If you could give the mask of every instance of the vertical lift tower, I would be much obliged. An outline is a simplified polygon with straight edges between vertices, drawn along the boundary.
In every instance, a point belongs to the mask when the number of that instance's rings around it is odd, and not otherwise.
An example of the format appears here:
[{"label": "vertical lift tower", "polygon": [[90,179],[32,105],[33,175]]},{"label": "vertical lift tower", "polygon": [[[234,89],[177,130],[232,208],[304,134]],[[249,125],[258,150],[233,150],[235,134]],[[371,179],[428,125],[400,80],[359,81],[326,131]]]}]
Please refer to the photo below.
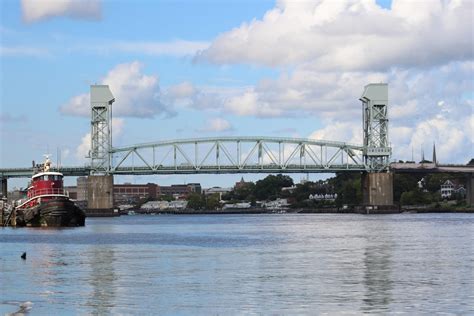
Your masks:
[{"label": "vertical lift tower", "polygon": [[362,181],[363,201],[364,205],[393,205],[393,174],[388,172],[389,160],[391,154],[391,150],[388,139],[388,86],[385,82],[378,84],[370,84],[365,86],[364,91],[360,99],[363,107],[363,142],[364,147],[363,158],[368,172],[364,173],[362,177]]},{"label": "vertical lift tower", "polygon": [[88,190],[87,194],[88,202],[88,216],[113,214],[113,176],[109,174],[111,164],[110,157],[110,151],[112,147],[111,119],[112,115],[112,104],[115,100],[108,86],[106,85],[91,85],[90,90],[91,112],[91,149],[89,155],[91,159],[91,174],[88,178]]}]

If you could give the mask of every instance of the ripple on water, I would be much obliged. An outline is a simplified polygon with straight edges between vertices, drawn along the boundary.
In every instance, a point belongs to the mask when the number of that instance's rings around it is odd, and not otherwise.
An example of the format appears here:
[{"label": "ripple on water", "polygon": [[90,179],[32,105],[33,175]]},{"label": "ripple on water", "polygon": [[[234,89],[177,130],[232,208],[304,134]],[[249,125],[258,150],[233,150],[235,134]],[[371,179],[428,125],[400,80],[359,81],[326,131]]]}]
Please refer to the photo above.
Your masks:
[{"label": "ripple on water", "polygon": [[[214,216],[140,216],[103,219],[87,219],[86,227],[75,229],[46,230],[38,229],[0,229],[0,314],[15,313],[22,309],[39,314],[128,314],[132,313],[197,314],[233,314],[240,312],[271,314],[366,313],[380,314],[402,312],[412,314],[437,312],[459,314],[473,313],[474,217],[468,214],[407,214],[383,216],[290,214],[251,216],[238,215]],[[24,250],[29,258],[23,262],[19,257]]]}]

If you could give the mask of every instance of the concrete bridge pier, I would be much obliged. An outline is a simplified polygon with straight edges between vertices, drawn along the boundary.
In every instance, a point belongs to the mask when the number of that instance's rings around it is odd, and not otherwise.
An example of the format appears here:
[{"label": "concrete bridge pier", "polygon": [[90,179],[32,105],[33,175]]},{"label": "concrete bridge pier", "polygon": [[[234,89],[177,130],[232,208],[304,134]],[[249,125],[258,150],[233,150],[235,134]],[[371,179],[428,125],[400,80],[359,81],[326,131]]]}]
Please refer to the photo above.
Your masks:
[{"label": "concrete bridge pier", "polygon": [[474,206],[474,175],[473,173],[469,173],[467,176],[466,187],[466,197],[467,205],[470,206]]},{"label": "concrete bridge pier", "polygon": [[394,204],[393,199],[393,173],[363,173],[361,181],[362,185],[363,203],[364,205],[381,206],[391,206]]},{"label": "concrete bridge pier", "polygon": [[87,180],[87,209],[86,214],[91,217],[96,216],[110,216],[119,215],[114,213],[113,182],[113,175],[90,175]]},{"label": "concrete bridge pier", "polygon": [[7,178],[3,178],[2,176],[1,181],[1,188],[2,196],[3,198],[7,198],[8,192]]}]

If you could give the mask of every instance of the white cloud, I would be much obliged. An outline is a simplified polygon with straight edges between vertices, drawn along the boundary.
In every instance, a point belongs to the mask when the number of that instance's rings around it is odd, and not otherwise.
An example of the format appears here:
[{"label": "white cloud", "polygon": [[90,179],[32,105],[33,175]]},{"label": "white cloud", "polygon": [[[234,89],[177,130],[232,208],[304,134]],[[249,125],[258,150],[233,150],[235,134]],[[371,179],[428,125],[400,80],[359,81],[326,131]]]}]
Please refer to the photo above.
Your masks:
[{"label": "white cloud", "polygon": [[233,128],[229,121],[226,120],[221,118],[214,118],[207,120],[204,127],[200,129],[200,131],[213,132],[226,132],[232,130]]},{"label": "white cloud", "polygon": [[[432,144],[436,143],[438,158],[441,162],[453,162],[464,163],[474,156],[474,125],[473,121],[474,109],[474,101],[471,97],[474,85],[472,62],[455,62],[439,67],[417,70],[402,70],[394,69],[386,73],[386,80],[389,84],[389,139],[393,148],[393,159],[411,160],[412,148],[415,154],[415,159],[420,160],[420,151],[423,146],[425,153],[431,154]],[[357,96],[350,102],[337,106],[335,112],[328,112],[323,121],[323,127],[309,137],[323,139],[339,140],[349,142],[362,143],[362,133],[360,105],[356,100]],[[350,115],[344,114],[354,108],[358,109]],[[361,88],[350,87],[356,91],[361,92]],[[337,90],[338,81],[334,81]]]},{"label": "white cloud", "polygon": [[401,119],[412,116],[416,115],[418,111],[418,103],[416,99],[412,99],[403,104],[396,104],[391,107],[390,112],[390,118],[395,119]]},{"label": "white cloud", "polygon": [[417,156],[421,158],[419,153],[424,150],[426,159],[431,160],[431,150],[434,142],[436,144],[437,160],[442,163],[466,163],[473,157],[474,151],[473,127],[468,127],[474,120],[474,114],[458,122],[451,121],[441,116],[430,118],[425,121],[419,123],[414,127],[413,132],[408,139],[410,141],[404,146],[397,146],[396,151],[400,156],[410,157],[412,149],[415,151],[415,160]]},{"label": "white cloud", "polygon": [[186,81],[179,84],[168,87],[167,92],[167,93],[171,98],[176,99],[190,98],[194,96],[196,92],[196,89],[192,83]]},{"label": "white cloud", "polygon": [[85,161],[85,160],[89,153],[91,146],[91,133],[89,132],[81,138],[81,142],[79,146],[76,149],[76,159],[80,161]]},{"label": "white cloud", "polygon": [[219,64],[234,64],[247,63],[274,67],[305,64],[310,68],[318,70],[379,70],[388,69],[394,66],[411,67],[443,64],[449,61],[472,59],[472,42],[474,26],[472,16],[474,2],[466,0],[443,1],[439,0],[427,1],[393,0],[391,10],[382,9],[372,0],[332,1],[334,0],[306,1],[280,0],[274,9],[267,11],[263,18],[249,22],[222,34],[213,41],[209,48],[202,51],[195,57],[199,61],[204,60]]},{"label": "white cloud", "polygon": [[228,99],[224,101],[223,108],[227,111],[240,116],[274,117],[279,116],[283,113],[280,109],[274,107],[263,99],[259,99],[259,95],[252,89],[242,94]]},{"label": "white cloud", "polygon": [[309,137],[311,139],[321,140],[336,141],[340,141],[353,144],[362,144],[362,125],[359,121],[359,124],[353,121],[346,122],[332,121],[325,121],[325,127],[319,129],[313,132]]},{"label": "white cloud", "polygon": [[[136,61],[129,63],[119,64],[112,69],[108,73],[100,82],[102,84],[108,84],[116,100],[112,106],[114,116],[124,116],[150,118],[158,114],[164,113],[170,115],[174,113],[161,102],[161,95],[158,77],[153,75],[146,75],[142,73],[143,65]],[[73,97],[65,104],[60,107],[60,111],[65,114],[88,117],[90,114],[90,93],[85,93]]]},{"label": "white cloud", "polygon": [[[392,145],[394,159],[410,160],[412,145],[417,155],[420,151],[419,146],[424,142],[427,152],[435,141],[439,150],[438,158],[445,162],[454,161],[463,162],[474,155],[472,143],[474,132],[466,118],[471,117],[474,110],[474,101],[468,98],[472,94],[474,83],[472,76],[474,62],[454,62],[442,66],[424,69],[393,69],[387,72],[317,72],[297,67],[290,73],[280,75],[277,79],[262,79],[256,86],[221,90],[217,88],[197,87],[189,83],[180,85],[175,94],[186,98],[186,106],[223,115],[230,115],[264,117],[300,117],[310,115],[315,118],[315,124],[323,125],[308,136],[312,138],[362,144],[362,110],[359,98],[365,85],[372,82],[389,82],[389,139]],[[449,136],[451,132],[456,141]]]},{"label": "white cloud", "polygon": [[24,21],[30,23],[55,17],[59,17],[63,16],[77,19],[98,20],[101,18],[101,5],[100,0],[40,0],[42,1],[34,0],[21,0],[21,7]]}]

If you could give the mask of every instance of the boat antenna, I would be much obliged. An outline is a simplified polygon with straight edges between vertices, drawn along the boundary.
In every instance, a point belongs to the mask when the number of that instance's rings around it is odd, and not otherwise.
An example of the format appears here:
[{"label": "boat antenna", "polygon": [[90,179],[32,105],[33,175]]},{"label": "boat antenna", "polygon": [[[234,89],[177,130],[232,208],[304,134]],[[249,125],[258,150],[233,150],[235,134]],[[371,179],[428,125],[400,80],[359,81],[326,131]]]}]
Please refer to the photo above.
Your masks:
[{"label": "boat antenna", "polygon": [[57,149],[57,156],[56,160],[57,158],[57,164],[56,162],[58,170],[60,169],[60,150],[58,146]]}]

